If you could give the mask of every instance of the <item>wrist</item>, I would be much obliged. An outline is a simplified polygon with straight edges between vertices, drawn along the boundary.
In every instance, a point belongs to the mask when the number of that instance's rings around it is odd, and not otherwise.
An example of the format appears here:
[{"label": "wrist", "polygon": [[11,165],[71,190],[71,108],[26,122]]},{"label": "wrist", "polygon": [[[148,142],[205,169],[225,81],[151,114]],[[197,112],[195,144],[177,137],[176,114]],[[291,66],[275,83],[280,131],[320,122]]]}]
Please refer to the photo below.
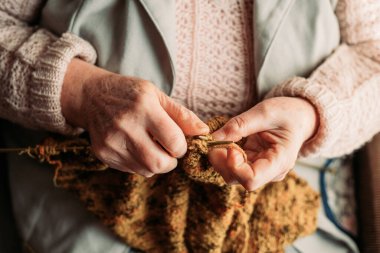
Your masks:
[{"label": "wrist", "polygon": [[65,75],[60,99],[61,105],[62,113],[66,120],[69,124],[77,127],[86,128],[85,117],[83,117],[81,108],[84,99],[83,92],[83,87],[87,81],[99,75],[106,73],[107,71],[101,69],[93,65],[79,59],[75,58],[70,62]]},{"label": "wrist", "polygon": [[304,136],[304,143],[313,138],[316,134],[319,127],[319,119],[317,110],[311,102],[310,102],[306,99],[298,97],[296,97],[300,104],[302,104],[302,108],[303,116],[305,124],[303,125],[304,131],[305,129]]}]

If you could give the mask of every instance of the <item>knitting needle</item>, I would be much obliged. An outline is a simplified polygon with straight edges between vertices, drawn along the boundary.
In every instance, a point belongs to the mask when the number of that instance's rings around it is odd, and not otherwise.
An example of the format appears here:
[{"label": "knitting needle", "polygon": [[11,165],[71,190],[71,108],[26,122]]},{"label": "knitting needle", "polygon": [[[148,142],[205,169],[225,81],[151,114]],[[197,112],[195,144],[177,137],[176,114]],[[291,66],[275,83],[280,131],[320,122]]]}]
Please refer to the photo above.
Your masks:
[{"label": "knitting needle", "polygon": [[224,145],[226,145],[234,143],[233,141],[208,141],[207,144],[209,146]]},{"label": "knitting needle", "polygon": [[0,148],[0,153],[6,153],[21,152],[26,150],[23,148]]},{"label": "knitting needle", "polygon": [[[26,152],[34,148],[29,147],[27,148],[0,148],[0,153],[11,153],[15,152],[19,153],[22,152]],[[76,146],[74,147],[55,147],[55,150],[58,151],[64,151],[81,150],[87,149],[90,147],[88,146]]]},{"label": "knitting needle", "polygon": [[211,138],[211,136],[200,135],[195,137],[198,138],[198,139],[206,141],[208,146],[224,145],[231,144],[234,142],[232,141],[214,141],[210,140]]}]

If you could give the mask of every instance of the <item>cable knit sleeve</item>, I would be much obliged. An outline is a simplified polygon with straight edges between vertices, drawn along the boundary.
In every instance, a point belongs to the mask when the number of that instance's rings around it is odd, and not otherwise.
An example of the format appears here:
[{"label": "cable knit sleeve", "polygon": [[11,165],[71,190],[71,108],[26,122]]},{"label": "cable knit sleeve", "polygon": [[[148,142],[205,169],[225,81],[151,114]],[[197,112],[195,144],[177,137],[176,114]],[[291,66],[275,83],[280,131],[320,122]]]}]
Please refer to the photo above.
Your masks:
[{"label": "cable knit sleeve", "polygon": [[335,11],[339,21],[342,40],[342,43],[326,61],[314,71],[310,77],[306,79],[297,77],[290,79],[271,90],[267,97],[280,96],[292,96],[303,97],[312,103],[318,111],[320,120],[319,128],[315,136],[304,145],[300,154],[304,156],[316,156],[333,157],[348,154],[370,140],[380,129],[380,0],[340,0]]},{"label": "cable knit sleeve", "polygon": [[47,30],[31,25],[37,19],[45,0],[0,0],[0,117],[20,124],[26,127],[38,129],[43,129],[64,134],[74,134],[80,132],[80,129],[74,128],[67,124],[61,112],[60,97],[64,76],[68,65],[75,56],[93,64],[96,57],[95,51],[89,43],[70,33],[66,33],[58,38]]}]

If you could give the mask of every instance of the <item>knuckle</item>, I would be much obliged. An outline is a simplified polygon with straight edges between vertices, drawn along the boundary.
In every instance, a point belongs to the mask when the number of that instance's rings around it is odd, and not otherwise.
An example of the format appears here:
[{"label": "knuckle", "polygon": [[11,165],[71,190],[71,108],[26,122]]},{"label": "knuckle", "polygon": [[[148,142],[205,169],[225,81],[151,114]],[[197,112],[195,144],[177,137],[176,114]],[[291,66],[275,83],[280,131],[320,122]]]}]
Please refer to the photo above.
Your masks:
[{"label": "knuckle", "polygon": [[[163,116],[164,115],[158,114],[155,115],[153,114],[152,120],[153,124],[154,127],[167,126],[168,119]],[[167,133],[165,133],[166,135],[170,134],[173,135],[173,134],[171,130],[173,129],[167,129]],[[152,112],[154,113],[156,112]]]},{"label": "knuckle", "polygon": [[240,134],[244,135],[246,124],[245,119],[240,116],[235,116],[237,117],[232,118],[228,123],[226,127],[226,130],[227,134],[238,133],[242,133]]},{"label": "knuckle", "polygon": [[149,166],[148,170],[149,170],[150,173],[155,174],[160,174],[161,173],[161,169],[159,168],[157,167],[159,166]]},{"label": "knuckle", "polygon": [[174,149],[176,150],[170,151],[171,155],[175,158],[179,158],[183,157],[186,153],[187,151],[185,147],[185,149],[181,148],[181,149],[179,148]]},{"label": "knuckle", "polygon": [[139,79],[139,84],[142,89],[142,90],[149,91],[153,90],[154,86],[150,81],[141,79],[140,81]]},{"label": "knuckle", "polygon": [[120,115],[118,116],[117,116],[112,119],[112,123],[113,127],[115,127],[117,129],[123,129],[123,128],[125,124],[124,115]]},{"label": "knuckle", "polygon": [[159,157],[155,157],[151,156],[149,157],[144,157],[143,160],[143,164],[144,164],[146,168],[149,173],[158,174],[162,171],[163,162],[161,161]]},{"label": "knuckle", "polygon": [[245,122],[244,118],[241,117],[241,116],[237,116],[232,119],[233,124],[234,124],[239,128],[244,128],[245,126]]},{"label": "knuckle", "polygon": [[172,163],[170,159],[174,159],[175,158],[171,158],[167,155],[165,155],[157,153],[152,152],[152,150],[147,148],[142,148],[139,153],[140,153],[140,159],[141,164],[145,167],[148,172],[155,174],[160,174],[167,171],[174,169],[170,167]]},{"label": "knuckle", "polygon": [[230,171],[233,175],[238,175],[240,171],[238,167],[237,169],[237,166],[230,166],[227,164],[225,166],[226,168],[225,169]]},{"label": "knuckle", "polygon": [[261,114],[262,114],[264,118],[273,119],[275,117],[273,107],[273,101],[269,99],[264,102],[260,104],[260,108]]},{"label": "knuckle", "polygon": [[167,151],[174,157],[178,158],[182,156],[186,153],[187,149],[186,141],[182,138],[176,135],[171,138],[169,138],[169,140],[167,144],[167,148],[165,149],[169,149]]},{"label": "knuckle", "polygon": [[113,146],[114,139],[112,134],[107,134],[104,138],[103,143],[104,147],[108,147],[109,148]]},{"label": "knuckle", "polygon": [[245,182],[242,184],[243,186],[246,190],[251,192],[256,190],[258,188],[258,184],[254,182],[256,181],[252,180],[250,181]]},{"label": "knuckle", "polygon": [[152,166],[152,159],[153,155],[151,153],[150,149],[143,146],[137,146],[136,155],[138,159],[145,168],[148,168]]},{"label": "knuckle", "polygon": [[99,146],[101,145],[93,147],[93,151],[96,156],[101,160],[103,160],[103,161],[107,159],[108,155],[108,151],[106,147],[104,146]]},{"label": "knuckle", "polygon": [[153,169],[152,173],[158,174],[166,170],[168,166],[168,163],[165,158],[164,158],[160,156],[161,157],[157,157],[154,165],[152,169]]},{"label": "knuckle", "polygon": [[139,108],[146,110],[150,108],[151,110],[151,100],[152,100],[150,96],[144,91],[143,90],[136,98],[136,104],[135,102],[136,109]]},{"label": "knuckle", "polygon": [[134,120],[136,120],[135,116],[132,114],[125,114],[127,113],[124,114],[114,118],[113,121],[113,125],[111,129],[110,128],[108,136],[109,135],[117,134],[117,136],[121,136],[125,137],[130,136],[133,129],[136,129],[132,126],[135,124]]},{"label": "knuckle", "polygon": [[144,81],[142,86],[141,95],[142,98],[145,103],[151,104],[154,98],[157,98],[162,95],[166,95],[164,93],[160,91],[157,87],[150,82],[148,81]]},{"label": "knuckle", "polygon": [[126,141],[125,137],[123,133],[119,131],[111,131],[113,132],[108,132],[103,139],[102,142],[105,147],[111,149],[109,150],[118,151],[123,151],[123,148],[126,147]]},{"label": "knuckle", "polygon": [[177,160],[173,160],[173,158],[165,157],[161,157],[157,162],[157,167],[159,168],[159,172],[157,173],[164,173],[170,171],[175,168],[177,164]]},{"label": "knuckle", "polygon": [[[190,119],[191,117],[192,119],[192,115],[193,113],[189,110],[187,109],[183,106],[179,104],[177,104],[177,109],[178,107],[177,112],[178,116],[181,120],[186,121]],[[172,102],[175,103],[177,102]]]},{"label": "knuckle", "polygon": [[[162,107],[156,98],[155,98],[151,96],[147,96],[141,107],[137,109],[145,114],[150,118],[149,120],[151,123],[154,122],[154,119],[157,119],[161,117],[160,112],[161,114],[162,108]],[[165,123],[163,120],[162,123]]]},{"label": "knuckle", "polygon": [[152,95],[154,87],[152,87],[153,85],[148,81],[147,81],[144,80],[139,82],[140,89],[138,93],[136,95],[136,99],[135,97],[136,103],[134,104],[138,104],[140,106],[147,106],[151,104],[152,99]]}]

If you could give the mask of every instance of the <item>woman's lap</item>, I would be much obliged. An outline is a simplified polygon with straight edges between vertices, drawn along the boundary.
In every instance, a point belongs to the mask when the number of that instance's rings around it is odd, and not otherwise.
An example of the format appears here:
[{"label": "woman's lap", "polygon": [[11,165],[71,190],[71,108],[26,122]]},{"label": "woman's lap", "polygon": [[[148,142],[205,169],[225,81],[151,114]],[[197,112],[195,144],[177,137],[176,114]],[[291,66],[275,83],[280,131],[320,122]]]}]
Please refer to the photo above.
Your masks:
[{"label": "woman's lap", "polygon": [[[41,164],[28,157],[10,153],[8,157],[9,177],[13,205],[16,221],[23,240],[37,252],[107,252],[111,253],[134,252],[116,237],[90,214],[85,209],[73,194],[57,188],[52,184],[53,170],[49,167]],[[344,244],[329,236],[323,231],[317,231],[313,235],[300,239],[293,245],[287,248],[286,253],[301,252],[329,252],[333,253],[350,252]],[[10,125],[1,131],[6,139],[7,145],[15,147],[34,145],[40,142],[46,133],[32,131]]]},{"label": "woman's lap", "polygon": [[27,158],[15,157],[9,159],[10,178],[13,207],[21,236],[27,244],[28,244],[37,252],[108,252],[113,253],[130,252],[129,248],[96,220],[92,215],[87,212],[76,197],[70,193],[54,187],[52,183],[53,174],[48,168],[32,162]]},{"label": "woman's lap", "polygon": [[[25,243],[29,245],[36,252],[105,252],[116,253],[133,252],[126,245],[101,224],[89,213],[85,209],[77,198],[71,193],[55,187],[52,180],[53,176],[53,171],[51,167],[42,164],[26,156],[21,156],[17,154],[9,154],[7,158],[11,196],[16,221],[21,236]],[[46,135],[46,133],[28,130],[22,128],[11,124],[2,122],[1,127],[1,132],[8,147],[22,147],[31,146],[39,143]]]}]

